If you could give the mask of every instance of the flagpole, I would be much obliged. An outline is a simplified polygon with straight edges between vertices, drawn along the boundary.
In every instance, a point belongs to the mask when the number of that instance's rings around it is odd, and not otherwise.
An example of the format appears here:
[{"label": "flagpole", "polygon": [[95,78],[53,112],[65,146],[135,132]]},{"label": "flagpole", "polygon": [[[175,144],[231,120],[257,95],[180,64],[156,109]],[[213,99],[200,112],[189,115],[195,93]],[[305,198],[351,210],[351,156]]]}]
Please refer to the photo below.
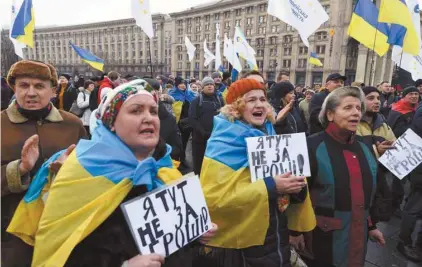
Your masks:
[{"label": "flagpole", "polygon": [[151,78],[153,79],[154,77],[153,72],[152,57],[151,42],[151,38],[149,38],[149,50],[150,66],[150,70]]},{"label": "flagpole", "polygon": [[369,82],[369,86],[372,86],[373,78],[373,69],[375,58],[374,60],[375,54],[375,48],[377,35],[378,31],[379,21],[377,21],[376,28],[375,36],[374,38],[374,42],[372,50],[371,64],[370,73]]}]

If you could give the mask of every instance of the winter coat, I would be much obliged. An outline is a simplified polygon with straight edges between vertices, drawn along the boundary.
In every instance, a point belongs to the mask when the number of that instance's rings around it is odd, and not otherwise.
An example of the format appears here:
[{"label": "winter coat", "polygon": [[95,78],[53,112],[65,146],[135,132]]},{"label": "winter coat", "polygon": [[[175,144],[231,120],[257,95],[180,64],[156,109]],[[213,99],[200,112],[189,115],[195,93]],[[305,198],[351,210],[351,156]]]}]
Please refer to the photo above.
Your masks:
[{"label": "winter coat", "polygon": [[83,86],[82,88],[79,88],[79,93],[77,99],[77,104],[80,109],[84,109],[83,116],[82,114],[81,120],[84,126],[89,126],[90,124],[90,117],[92,112],[90,108],[89,109],[89,104],[90,96],[91,92],[88,90],[84,90]]},{"label": "winter coat", "polygon": [[388,118],[390,110],[391,110],[392,106],[393,103],[397,102],[398,99],[391,93],[388,94],[380,93],[380,103],[381,101],[380,109],[380,113],[386,118]]},{"label": "winter coat", "polygon": [[377,228],[373,224],[369,215],[369,210],[376,186],[377,164],[375,157],[371,154],[371,149],[360,140],[358,136],[347,134],[337,128],[334,123],[330,123],[326,130],[308,137],[307,141],[311,168],[311,176],[308,181],[309,190],[317,221],[317,226],[312,232],[308,234],[310,251],[318,265],[314,266],[359,267],[364,266],[368,235],[368,231]]},{"label": "winter coat", "polygon": [[13,215],[29,184],[22,184],[18,166],[20,161],[22,148],[26,140],[34,134],[38,134],[39,138],[40,154],[37,163],[28,176],[32,178],[44,161],[48,159],[55,153],[72,145],[77,143],[80,139],[86,137],[86,132],[79,118],[74,115],[67,112],[61,111],[53,107],[47,117],[43,120],[37,121],[29,120],[21,115],[16,106],[14,101],[7,109],[1,112],[1,152],[2,164],[1,168],[2,188],[2,199],[1,204],[2,212],[1,216],[2,238],[1,246],[2,252],[8,256],[2,257],[1,266],[7,267],[18,266],[30,266],[32,255],[32,248],[17,238],[5,232]]},{"label": "winter coat", "polygon": [[408,102],[405,101],[405,99],[402,99],[396,103],[394,103],[388,117],[387,121],[390,127],[392,128],[395,135],[398,138],[405,132],[409,129],[412,123],[412,120],[415,113],[415,107],[411,106]]},{"label": "winter coat", "polygon": [[214,94],[212,95],[207,95],[201,92],[201,95],[195,98],[190,105],[189,116],[190,125],[192,126],[193,130],[193,141],[204,143],[210,137],[213,127],[213,120],[214,116],[218,114],[222,106],[224,106],[224,102],[223,98],[219,95]]},{"label": "winter coat", "polygon": [[106,88],[114,89],[114,85],[112,81],[107,77],[103,77],[105,78],[100,82],[99,90],[98,88],[98,93],[97,104],[99,105],[101,102],[102,98],[102,91],[105,87]]},{"label": "winter coat", "polygon": [[[75,88],[69,83],[65,89],[64,88],[64,93],[62,98],[63,100],[63,110],[68,112],[73,104],[77,97],[77,92]],[[56,90],[56,98],[52,101],[57,109],[60,109],[60,104],[61,100],[60,98],[61,86],[59,85]]]},{"label": "winter coat", "polygon": [[[411,127],[413,131],[417,134],[422,138],[422,102],[421,102],[418,107],[414,116]],[[411,181],[412,186],[419,189],[420,190],[422,190],[422,163],[412,171],[410,179]]]},{"label": "winter coat", "polygon": [[292,110],[288,113],[286,118],[284,120],[278,121],[275,123],[274,127],[278,135],[279,134],[287,134],[296,133],[307,132],[307,126],[305,118],[303,114],[299,109],[298,107],[294,106],[293,106]]},{"label": "winter coat", "polygon": [[318,117],[322,107],[322,105],[325,99],[329,94],[329,92],[327,89],[323,89],[318,93],[313,96],[310,103],[309,108],[310,117],[309,122],[309,132],[312,136],[312,134],[320,132],[324,130],[320,122]]},{"label": "winter coat", "polygon": [[171,158],[180,162],[182,160],[183,148],[180,131],[175,118],[166,108],[160,101],[158,108],[158,113],[160,121],[160,136],[166,143],[172,147]]}]

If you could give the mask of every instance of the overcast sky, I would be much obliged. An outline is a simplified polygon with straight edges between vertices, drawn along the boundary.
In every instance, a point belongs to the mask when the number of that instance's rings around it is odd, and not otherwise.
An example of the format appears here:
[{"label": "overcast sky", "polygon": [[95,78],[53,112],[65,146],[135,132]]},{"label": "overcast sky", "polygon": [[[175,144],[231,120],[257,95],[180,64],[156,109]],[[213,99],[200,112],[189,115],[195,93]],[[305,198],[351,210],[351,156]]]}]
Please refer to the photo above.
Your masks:
[{"label": "overcast sky", "polygon": [[[130,18],[130,6],[131,0],[43,0],[32,0],[35,11],[36,26],[71,25],[119,19]],[[193,6],[209,2],[213,2],[216,0],[150,0],[151,9],[152,13],[168,13],[181,11]],[[0,26],[8,28],[10,23],[10,13],[12,0],[0,0]],[[16,0],[17,3],[21,3],[24,0]]]}]

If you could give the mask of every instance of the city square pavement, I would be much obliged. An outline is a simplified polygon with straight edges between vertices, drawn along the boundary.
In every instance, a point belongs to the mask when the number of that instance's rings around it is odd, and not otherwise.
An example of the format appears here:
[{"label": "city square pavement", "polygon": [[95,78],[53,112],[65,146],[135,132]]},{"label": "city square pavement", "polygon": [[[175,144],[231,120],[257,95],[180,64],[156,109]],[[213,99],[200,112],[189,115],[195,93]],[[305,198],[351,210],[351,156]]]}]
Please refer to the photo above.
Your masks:
[{"label": "city square pavement", "polygon": [[[378,228],[383,232],[386,242],[386,246],[382,247],[372,242],[368,242],[368,249],[365,266],[363,267],[415,267],[422,266],[422,263],[415,263],[408,261],[396,250],[396,246],[398,241],[399,230],[400,226],[400,218],[393,216],[391,220],[387,223],[378,223]],[[192,166],[192,153],[191,142],[189,142],[186,151],[187,159],[189,165]],[[422,223],[419,223],[415,229],[420,229],[417,227],[422,227]],[[408,192],[409,188],[409,182],[406,187],[406,191]],[[393,178],[389,177],[388,179],[390,184]],[[416,235],[414,232],[414,238]]]}]

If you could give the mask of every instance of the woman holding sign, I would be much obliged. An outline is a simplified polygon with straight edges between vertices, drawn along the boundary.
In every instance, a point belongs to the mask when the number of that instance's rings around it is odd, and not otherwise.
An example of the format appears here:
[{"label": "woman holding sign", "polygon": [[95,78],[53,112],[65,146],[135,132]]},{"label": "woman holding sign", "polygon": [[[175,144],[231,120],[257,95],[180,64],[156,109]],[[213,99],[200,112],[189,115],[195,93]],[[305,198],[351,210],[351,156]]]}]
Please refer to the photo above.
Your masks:
[{"label": "woman holding sign", "polygon": [[[63,266],[94,267],[119,266],[134,267],[138,266],[147,267],[163,266],[164,258],[158,255],[140,255],[134,240],[119,206],[122,202],[132,199],[181,177],[170,157],[171,148],[159,139],[160,122],[158,116],[157,99],[150,92],[152,87],[142,79],[122,85],[107,94],[101,103],[98,110],[99,120],[92,139],[80,142],[66,160],[55,178],[48,175],[48,164],[60,157],[61,151],[43,165],[20,204],[7,230],[34,247],[32,266]],[[167,259],[165,266],[191,266],[192,261],[190,250],[186,246]],[[206,234],[204,241],[209,238],[211,234]]]},{"label": "woman holding sign", "polygon": [[[290,259],[289,230],[293,230],[305,232],[312,230],[315,226],[315,219],[307,193],[305,177],[295,177],[288,173],[274,177],[268,177],[252,182],[248,160],[247,145],[244,138],[274,135],[272,108],[267,101],[265,86],[253,79],[241,79],[230,86],[226,99],[227,105],[221,109],[220,115],[214,117],[214,129],[208,142],[201,173],[201,182],[209,209],[211,218],[219,225],[219,231],[209,245],[213,248],[207,255],[208,262],[206,266],[225,267],[236,267],[240,266],[261,267],[291,266]],[[287,223],[286,208],[295,216],[289,217],[289,229]],[[288,208],[290,202],[294,203],[303,202],[303,204],[292,205]]]},{"label": "woman holding sign", "polygon": [[363,266],[365,261],[366,247],[368,238],[382,245],[386,244],[383,235],[372,222],[369,215],[369,211],[376,187],[377,163],[368,146],[356,135],[356,131],[365,109],[364,97],[362,91],[355,87],[343,87],[331,92],[325,100],[318,118],[326,131],[309,136],[307,141],[310,158],[311,174],[308,184],[312,202],[317,220],[317,227],[306,237],[310,237],[306,245],[314,259],[307,265],[318,267],[322,266],[326,267]]}]

